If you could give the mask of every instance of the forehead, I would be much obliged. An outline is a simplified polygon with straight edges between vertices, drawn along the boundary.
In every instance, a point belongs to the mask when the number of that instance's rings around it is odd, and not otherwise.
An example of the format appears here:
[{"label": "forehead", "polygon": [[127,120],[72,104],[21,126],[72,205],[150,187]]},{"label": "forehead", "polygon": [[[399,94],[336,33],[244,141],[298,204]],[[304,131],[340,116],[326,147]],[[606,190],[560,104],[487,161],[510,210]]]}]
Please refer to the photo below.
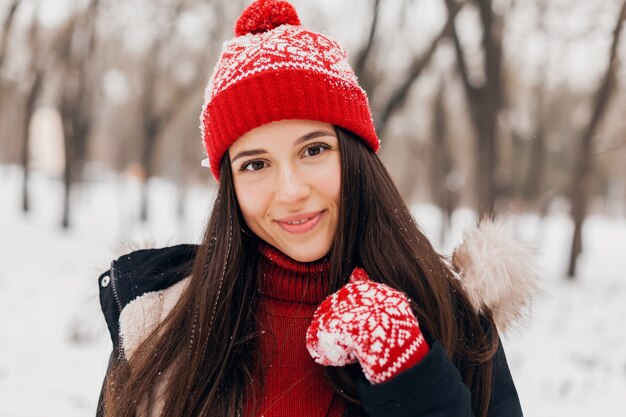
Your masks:
[{"label": "forehead", "polygon": [[335,132],[332,125],[324,122],[307,120],[283,120],[263,125],[249,131],[243,135],[229,147],[231,155],[235,152],[252,148],[268,147],[289,145],[303,136],[315,131],[324,131],[329,133],[334,136]]}]

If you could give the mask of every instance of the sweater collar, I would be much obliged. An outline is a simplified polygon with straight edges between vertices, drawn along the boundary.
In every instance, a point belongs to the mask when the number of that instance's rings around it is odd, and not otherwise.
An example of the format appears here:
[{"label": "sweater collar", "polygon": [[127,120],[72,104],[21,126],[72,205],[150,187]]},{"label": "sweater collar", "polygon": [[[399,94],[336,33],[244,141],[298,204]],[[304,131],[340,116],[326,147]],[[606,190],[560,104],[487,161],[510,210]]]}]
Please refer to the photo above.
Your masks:
[{"label": "sweater collar", "polygon": [[261,242],[259,248],[261,259],[259,267],[261,274],[261,291],[265,296],[285,301],[302,303],[319,304],[328,294],[329,283],[328,279],[329,263],[327,257],[311,262],[301,262],[294,260],[269,244]]}]

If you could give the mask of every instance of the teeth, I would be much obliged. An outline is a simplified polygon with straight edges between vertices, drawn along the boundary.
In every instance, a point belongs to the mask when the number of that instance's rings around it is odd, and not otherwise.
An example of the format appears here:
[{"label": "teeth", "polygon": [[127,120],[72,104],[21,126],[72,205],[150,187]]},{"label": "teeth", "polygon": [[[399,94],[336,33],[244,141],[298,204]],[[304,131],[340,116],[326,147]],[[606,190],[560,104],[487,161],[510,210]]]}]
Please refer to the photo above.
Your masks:
[{"label": "teeth", "polygon": [[308,218],[307,219],[303,219],[299,221],[286,222],[288,223],[286,224],[294,225],[298,225],[303,223],[311,219]]}]

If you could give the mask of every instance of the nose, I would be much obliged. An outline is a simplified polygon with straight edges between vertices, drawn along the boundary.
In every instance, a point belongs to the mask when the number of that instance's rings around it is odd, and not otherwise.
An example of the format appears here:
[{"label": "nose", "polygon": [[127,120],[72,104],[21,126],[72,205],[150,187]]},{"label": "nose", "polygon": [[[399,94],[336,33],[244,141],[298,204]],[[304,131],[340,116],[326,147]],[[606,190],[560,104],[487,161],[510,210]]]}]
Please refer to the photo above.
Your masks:
[{"label": "nose", "polygon": [[280,171],[280,175],[278,179],[276,193],[276,200],[281,203],[288,204],[296,203],[306,199],[309,195],[311,191],[307,178],[302,172],[291,166],[285,166]]}]

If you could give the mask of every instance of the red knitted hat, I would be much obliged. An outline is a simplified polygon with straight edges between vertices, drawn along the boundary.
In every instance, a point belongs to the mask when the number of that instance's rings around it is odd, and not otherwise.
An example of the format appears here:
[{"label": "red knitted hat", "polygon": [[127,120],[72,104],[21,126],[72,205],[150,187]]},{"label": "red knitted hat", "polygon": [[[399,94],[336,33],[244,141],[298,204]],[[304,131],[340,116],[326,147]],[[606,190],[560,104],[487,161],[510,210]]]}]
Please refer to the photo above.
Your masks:
[{"label": "red knitted hat", "polygon": [[376,134],[365,91],[358,84],[357,79],[347,60],[347,52],[341,45],[329,37],[303,28],[293,6],[286,1],[268,0],[257,0],[242,13],[235,26],[236,37],[224,43],[221,55],[213,70],[205,92],[205,100],[200,119],[203,138],[213,176],[219,181],[220,162],[227,149],[241,136],[252,129],[271,122],[287,119],[317,120],[340,126],[363,138],[368,146],[376,152],[379,148],[379,141]]}]

